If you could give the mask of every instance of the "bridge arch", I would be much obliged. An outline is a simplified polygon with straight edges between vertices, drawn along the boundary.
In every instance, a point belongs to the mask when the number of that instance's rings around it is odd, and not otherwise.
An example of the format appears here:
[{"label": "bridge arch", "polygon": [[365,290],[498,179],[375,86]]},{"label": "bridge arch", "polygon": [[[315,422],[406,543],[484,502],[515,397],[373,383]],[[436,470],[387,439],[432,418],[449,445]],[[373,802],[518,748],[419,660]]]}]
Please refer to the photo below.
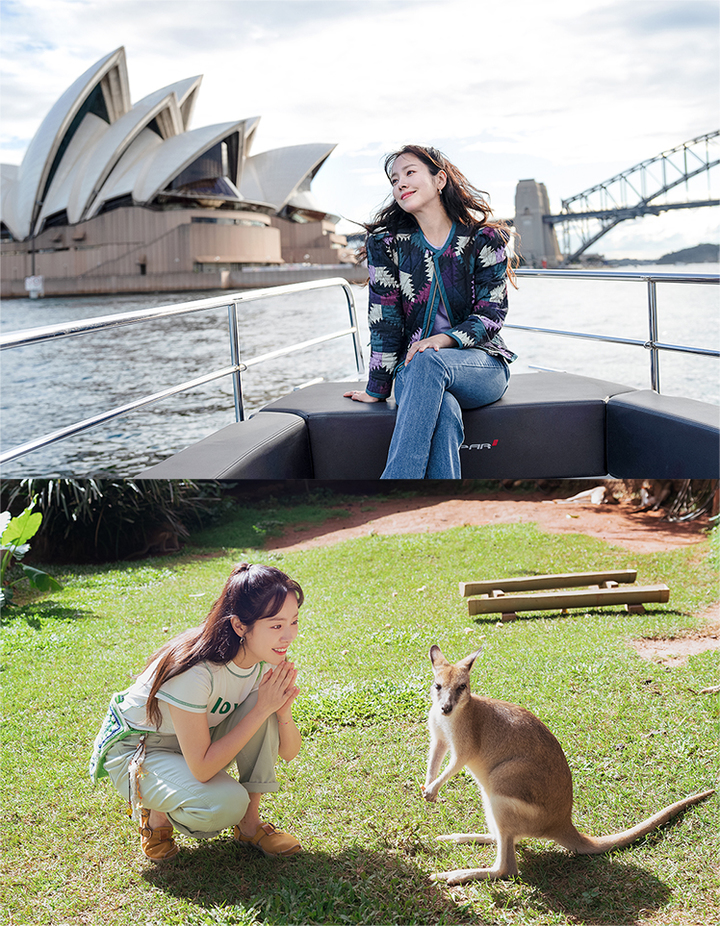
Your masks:
[{"label": "bridge arch", "polygon": [[[717,206],[720,201],[709,193],[706,198],[671,202],[663,198],[670,191],[705,173],[720,164],[720,129],[694,138],[642,162],[582,192],[563,200],[560,214],[549,214],[549,207],[541,217],[543,231],[540,236],[537,230],[531,238],[537,252],[541,239],[547,244],[541,260],[551,266],[571,264],[592,245],[621,222],[650,214],[657,215],[670,210]],[[521,253],[523,249],[523,224],[529,228],[528,220],[521,215],[522,202],[517,201],[522,186],[536,181],[519,181],[516,195],[516,225],[521,235]],[[563,248],[558,245],[556,229],[559,225],[563,233]],[[538,263],[537,253],[527,255],[532,262]],[[527,201],[530,190],[526,188],[522,200]],[[532,208],[537,221],[540,216]]]}]

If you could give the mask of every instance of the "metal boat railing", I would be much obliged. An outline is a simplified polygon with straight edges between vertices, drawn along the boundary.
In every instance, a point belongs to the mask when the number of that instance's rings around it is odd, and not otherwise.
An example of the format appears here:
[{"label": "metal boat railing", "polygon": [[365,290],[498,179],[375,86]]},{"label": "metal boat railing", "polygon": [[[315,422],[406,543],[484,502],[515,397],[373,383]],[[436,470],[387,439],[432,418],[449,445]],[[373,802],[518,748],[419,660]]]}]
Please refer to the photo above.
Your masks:
[{"label": "metal boat railing", "polygon": [[[342,277],[285,285],[224,295],[207,299],[17,331],[0,337],[0,350],[4,350],[131,325],[151,320],[227,308],[231,365],[161,391],[140,398],[22,444],[0,454],[0,465],[49,445],[93,428],[140,408],[226,376],[232,377],[236,421],[244,420],[242,372],[266,361],[312,347],[351,334],[358,376],[364,369],[354,297],[350,285]],[[350,322],[349,327],[240,362],[239,307],[250,301],[325,288],[340,285],[346,296]],[[660,393],[660,351],[669,351],[720,358],[720,351],[696,346],[669,344],[658,341],[656,283],[719,284],[720,274],[684,274],[600,271],[577,271],[522,268],[516,272],[519,277],[528,277],[645,282],[647,286],[648,310],[648,339],[642,340],[507,323],[506,328],[559,336],[637,346],[650,351],[651,388]]]},{"label": "metal boat railing", "polygon": [[669,344],[658,341],[657,283],[720,284],[720,274],[697,274],[655,273],[591,270],[579,271],[523,268],[516,271],[516,275],[523,277],[556,278],[583,280],[604,280],[642,282],[647,283],[648,319],[648,337],[646,341],[609,336],[507,323],[506,328],[587,340],[602,341],[645,348],[650,352],[650,372],[651,388],[660,394],[660,351],[669,351],[720,358],[720,351],[694,346]]},{"label": "metal boat railing", "polygon": [[[354,296],[349,283],[341,277],[258,289],[189,302],[17,331],[0,337],[0,350],[4,350],[133,325],[146,321],[227,308],[231,365],[150,395],[145,396],[24,443],[0,454],[0,465],[57,442],[93,428],[140,408],[185,391],[227,376],[232,377],[236,421],[243,421],[245,416],[242,386],[242,372],[266,361],[303,350],[351,334],[357,373],[362,374],[364,369]],[[239,309],[243,304],[255,300],[333,287],[342,287],[346,298],[350,323],[349,327],[263,354],[244,361],[240,361]]]}]

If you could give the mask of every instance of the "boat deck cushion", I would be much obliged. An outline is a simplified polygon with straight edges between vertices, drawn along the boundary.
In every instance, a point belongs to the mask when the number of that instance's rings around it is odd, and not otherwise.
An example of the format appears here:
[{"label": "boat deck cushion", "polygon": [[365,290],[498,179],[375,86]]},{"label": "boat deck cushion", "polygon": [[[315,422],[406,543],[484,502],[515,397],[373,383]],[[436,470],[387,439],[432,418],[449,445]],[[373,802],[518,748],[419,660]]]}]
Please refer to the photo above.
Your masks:
[{"label": "boat deck cushion", "polygon": [[628,391],[630,387],[607,381],[566,373],[539,372],[511,375],[507,391],[497,403],[464,412],[465,440],[460,451],[463,478],[504,479],[577,478],[606,475],[605,422],[607,397]]},{"label": "boat deck cushion", "polygon": [[[574,478],[614,476],[618,478],[717,478],[720,437],[717,408],[700,402],[666,396],[572,373],[513,373],[506,393],[497,403],[464,412],[465,440],[460,452],[463,478],[498,479]],[[383,471],[395,421],[395,401],[371,404],[353,402],[343,396],[347,383],[314,384],[275,400],[249,420],[229,426],[140,474],[140,478],[376,480]],[[686,465],[690,446],[692,466]]]},{"label": "boat deck cushion", "polygon": [[354,402],[342,394],[349,389],[349,383],[323,382],[294,391],[268,404],[260,414],[291,413],[306,420],[311,450],[314,479],[361,479],[374,480],[379,478],[384,468],[394,426],[396,409],[394,400],[377,403]]},{"label": "boat deck cushion", "polygon": [[[561,373],[512,374],[506,394],[497,403],[464,412],[466,438],[460,453],[463,478],[517,479],[524,478],[562,478],[606,475],[605,399],[630,387],[591,378]],[[269,404],[261,414],[277,412],[300,415],[307,420],[315,479],[377,479],[383,470],[394,425],[395,402],[371,404],[357,403],[343,397],[346,386],[341,383],[321,383],[296,391]]]},{"label": "boat deck cushion", "polygon": [[269,415],[259,414],[245,421],[234,423],[140,473],[138,478],[151,479],[296,479],[312,478],[309,444],[305,422],[295,414]]},{"label": "boat deck cushion", "polygon": [[650,390],[639,390],[631,393],[613,397],[608,403],[607,418],[608,472],[617,478],[687,479],[718,479],[720,475],[720,407],[689,399],[658,394]]}]

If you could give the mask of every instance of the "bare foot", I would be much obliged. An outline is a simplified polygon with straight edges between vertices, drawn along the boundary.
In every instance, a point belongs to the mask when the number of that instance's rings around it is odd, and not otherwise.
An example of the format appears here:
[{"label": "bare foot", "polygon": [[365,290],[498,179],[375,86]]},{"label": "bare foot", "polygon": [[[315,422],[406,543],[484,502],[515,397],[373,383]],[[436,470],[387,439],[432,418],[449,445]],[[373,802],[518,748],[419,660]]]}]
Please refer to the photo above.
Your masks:
[{"label": "bare foot", "polygon": [[242,835],[246,837],[253,837],[263,822],[257,815],[250,816],[247,815],[239,822],[238,826]]},{"label": "bare foot", "polygon": [[251,792],[249,796],[249,804],[245,816],[241,819],[237,825],[242,835],[246,837],[254,837],[258,829],[263,823],[259,815],[259,807],[262,796],[262,793]]},{"label": "bare foot", "polygon": [[153,830],[160,827],[167,826],[172,826],[171,822],[165,814],[154,810],[150,810],[148,821],[148,827]]}]

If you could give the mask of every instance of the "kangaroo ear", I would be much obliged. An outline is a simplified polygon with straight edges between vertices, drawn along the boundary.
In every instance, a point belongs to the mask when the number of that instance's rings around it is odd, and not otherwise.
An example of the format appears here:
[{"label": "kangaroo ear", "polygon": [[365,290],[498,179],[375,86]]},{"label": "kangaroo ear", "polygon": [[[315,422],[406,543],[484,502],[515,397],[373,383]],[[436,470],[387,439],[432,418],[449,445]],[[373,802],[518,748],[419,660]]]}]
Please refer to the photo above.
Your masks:
[{"label": "kangaroo ear", "polygon": [[458,664],[469,671],[471,670],[473,665],[475,661],[480,655],[482,651],[482,647],[474,653],[466,657]]},{"label": "kangaroo ear", "polygon": [[431,647],[429,655],[433,666],[448,665],[448,662],[437,645],[433,644]]}]

